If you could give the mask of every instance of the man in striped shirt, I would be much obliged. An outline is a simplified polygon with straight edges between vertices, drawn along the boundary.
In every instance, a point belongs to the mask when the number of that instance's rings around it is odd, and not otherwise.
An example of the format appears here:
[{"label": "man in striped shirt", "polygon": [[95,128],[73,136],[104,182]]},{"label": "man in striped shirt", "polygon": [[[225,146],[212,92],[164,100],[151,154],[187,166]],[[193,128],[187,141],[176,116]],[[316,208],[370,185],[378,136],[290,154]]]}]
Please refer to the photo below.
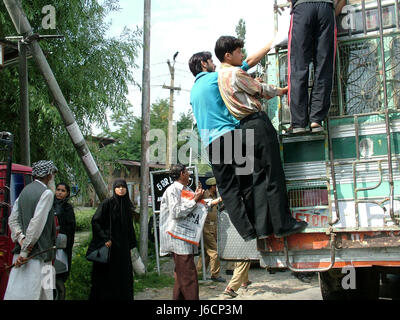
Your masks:
[{"label": "man in striped shirt", "polygon": [[[255,227],[258,238],[263,238],[273,234],[277,237],[283,237],[303,231],[307,227],[307,223],[303,221],[298,221],[292,217],[289,206],[284,172],[281,161],[279,145],[276,131],[268,117],[261,109],[260,97],[269,98],[282,95],[287,93],[287,88],[280,88],[257,81],[244,71],[240,67],[244,58],[242,51],[244,44],[243,40],[228,36],[222,36],[216,41],[215,54],[222,64],[218,76],[219,90],[227,108],[234,117],[239,120],[246,146],[254,147],[253,182],[254,212]],[[245,131],[251,131],[255,134],[251,138],[246,140]]]},{"label": "man in striped shirt", "polygon": [[204,190],[199,186],[196,191],[192,200],[184,199],[181,195],[183,190],[191,191],[187,186],[189,182],[189,173],[186,167],[181,164],[171,165],[170,175],[174,182],[165,191],[162,197],[160,209],[160,255],[165,256],[172,253],[175,265],[175,273],[174,271],[175,283],[173,293],[173,300],[199,300],[199,291],[196,267],[194,261],[194,254],[198,254],[198,249],[195,245],[180,239],[171,236],[167,231],[173,220],[185,218],[196,209],[197,203],[203,198]]}]

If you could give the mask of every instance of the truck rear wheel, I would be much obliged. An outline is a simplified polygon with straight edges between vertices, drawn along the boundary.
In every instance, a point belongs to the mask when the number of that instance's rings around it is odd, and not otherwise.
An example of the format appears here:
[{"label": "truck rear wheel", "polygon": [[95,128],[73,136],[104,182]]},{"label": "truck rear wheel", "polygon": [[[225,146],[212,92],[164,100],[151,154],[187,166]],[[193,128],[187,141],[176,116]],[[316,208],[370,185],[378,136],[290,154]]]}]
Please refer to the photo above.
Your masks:
[{"label": "truck rear wheel", "polygon": [[341,269],[333,269],[326,272],[320,272],[319,277],[320,287],[323,300],[344,300],[367,299],[374,300],[379,298],[379,288],[380,282],[379,273],[374,267],[366,267],[364,268],[355,268],[355,289],[347,288],[349,289],[344,289],[342,283],[343,277],[346,275],[341,273]]},{"label": "truck rear wheel", "polygon": [[333,269],[325,272],[319,272],[319,282],[322,296],[323,300],[346,300],[346,294],[341,284],[342,279],[344,275],[337,269]]},{"label": "truck rear wheel", "polygon": [[366,267],[362,268],[356,268],[356,290],[348,290],[349,299],[377,300],[379,298],[380,276],[379,272],[373,267]]}]

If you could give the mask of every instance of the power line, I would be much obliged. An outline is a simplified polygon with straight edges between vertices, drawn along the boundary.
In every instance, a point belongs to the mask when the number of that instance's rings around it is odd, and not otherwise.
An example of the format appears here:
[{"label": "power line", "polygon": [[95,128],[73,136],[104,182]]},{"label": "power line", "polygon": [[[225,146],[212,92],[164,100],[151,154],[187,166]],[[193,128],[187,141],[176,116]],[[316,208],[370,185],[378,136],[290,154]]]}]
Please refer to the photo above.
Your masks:
[{"label": "power line", "polygon": [[151,66],[165,64],[166,63],[166,59],[165,61],[156,63],[152,63]]},{"label": "power line", "polygon": [[155,78],[166,77],[170,75],[168,74],[164,74],[162,75],[158,75],[151,77],[152,79]]},{"label": "power line", "polygon": [[187,73],[191,73],[190,74],[192,73],[190,71],[177,68],[174,69],[177,70]]}]

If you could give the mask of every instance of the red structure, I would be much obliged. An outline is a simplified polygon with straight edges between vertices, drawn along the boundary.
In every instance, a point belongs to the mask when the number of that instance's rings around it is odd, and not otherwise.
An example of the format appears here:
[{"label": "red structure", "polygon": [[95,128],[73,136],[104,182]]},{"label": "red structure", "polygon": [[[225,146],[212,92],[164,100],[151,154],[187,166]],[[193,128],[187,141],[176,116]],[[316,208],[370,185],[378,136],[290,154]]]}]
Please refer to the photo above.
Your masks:
[{"label": "red structure", "polygon": [[9,163],[0,162],[0,298],[2,301],[7,286],[8,278],[8,274],[5,269],[6,265],[11,265],[13,256],[12,252],[14,245],[10,237],[10,232],[8,226],[8,218],[11,212],[12,206],[24,187],[32,181],[32,171],[31,167],[15,164],[10,165]]}]

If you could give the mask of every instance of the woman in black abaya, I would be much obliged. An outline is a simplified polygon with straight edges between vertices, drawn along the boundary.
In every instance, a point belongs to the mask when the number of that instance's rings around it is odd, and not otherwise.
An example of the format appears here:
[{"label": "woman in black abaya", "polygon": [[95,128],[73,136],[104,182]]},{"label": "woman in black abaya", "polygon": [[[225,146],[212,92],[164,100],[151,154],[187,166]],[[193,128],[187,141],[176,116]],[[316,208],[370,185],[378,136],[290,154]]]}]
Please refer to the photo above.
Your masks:
[{"label": "woman in black abaya", "polygon": [[69,202],[70,192],[70,188],[67,183],[61,182],[56,185],[56,190],[53,205],[54,213],[58,219],[60,230],[59,228],[59,233],[67,235],[67,244],[65,249],[63,249],[67,255],[68,271],[63,273],[58,273],[56,276],[56,286],[57,290],[56,299],[59,300],[65,300],[65,283],[69,276],[71,268],[72,258],[72,252],[74,241],[76,224],[76,220],[74,210],[72,206]]},{"label": "woman in black abaya", "polygon": [[134,229],[132,216],[133,212],[133,205],[129,197],[126,181],[122,179],[117,179],[113,185],[113,196],[103,201],[98,208],[92,219],[92,225],[93,237],[88,249],[88,254],[94,250],[99,248],[105,244],[110,248],[110,258],[109,263],[105,264],[97,262],[93,262],[92,277],[92,284],[90,296],[90,300],[133,300],[133,273],[131,259],[131,251],[136,245],[136,238]]}]

